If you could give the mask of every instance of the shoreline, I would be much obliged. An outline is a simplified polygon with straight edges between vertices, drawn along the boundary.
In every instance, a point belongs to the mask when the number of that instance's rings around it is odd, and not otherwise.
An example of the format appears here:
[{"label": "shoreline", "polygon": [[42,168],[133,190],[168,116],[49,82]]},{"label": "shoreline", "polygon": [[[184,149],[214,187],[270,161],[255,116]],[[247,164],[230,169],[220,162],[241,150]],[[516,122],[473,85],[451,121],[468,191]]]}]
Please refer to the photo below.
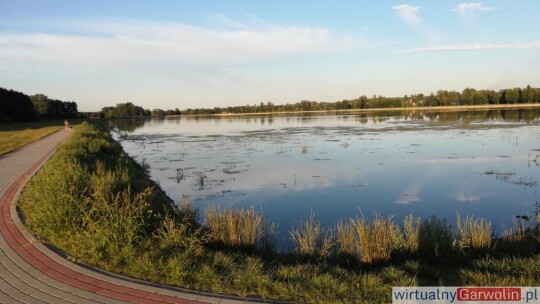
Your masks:
[{"label": "shoreline", "polygon": [[434,111],[453,112],[476,111],[482,110],[519,109],[540,109],[540,103],[528,103],[526,104],[499,104],[477,105],[444,106],[428,107],[430,106],[410,107],[386,108],[354,109],[319,110],[311,111],[290,111],[268,112],[240,113],[201,114],[166,115],[165,118],[197,117],[228,117],[251,116],[263,116],[286,115],[313,114],[340,114],[345,113],[356,114],[380,112],[405,111]]}]

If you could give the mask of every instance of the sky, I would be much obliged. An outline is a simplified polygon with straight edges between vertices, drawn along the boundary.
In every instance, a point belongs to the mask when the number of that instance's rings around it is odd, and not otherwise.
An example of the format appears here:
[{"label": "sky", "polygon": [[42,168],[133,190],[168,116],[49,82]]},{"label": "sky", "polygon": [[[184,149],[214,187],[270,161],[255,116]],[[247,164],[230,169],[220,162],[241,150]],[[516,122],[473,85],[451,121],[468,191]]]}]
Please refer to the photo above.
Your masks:
[{"label": "sky", "polygon": [[496,0],[477,2],[419,0],[415,1],[291,0],[287,1],[171,0],[144,1],[140,0],[0,0],[0,87],[20,91],[30,95],[41,93],[51,98],[77,102],[80,111],[94,111],[123,102],[131,102],[149,109],[206,108],[265,103],[285,104],[305,100],[333,102],[365,95],[399,96],[422,93],[427,94],[442,89],[462,91],[466,87],[496,90],[509,87],[540,86],[540,0]]}]

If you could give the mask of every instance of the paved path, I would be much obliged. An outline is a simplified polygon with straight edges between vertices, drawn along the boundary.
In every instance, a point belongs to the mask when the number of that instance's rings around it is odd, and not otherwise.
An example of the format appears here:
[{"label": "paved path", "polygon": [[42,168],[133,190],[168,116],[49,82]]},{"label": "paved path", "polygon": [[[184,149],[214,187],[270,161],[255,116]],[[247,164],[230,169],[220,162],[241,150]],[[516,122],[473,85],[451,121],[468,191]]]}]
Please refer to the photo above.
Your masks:
[{"label": "paved path", "polygon": [[111,274],[70,262],[34,239],[26,230],[20,221],[15,204],[16,198],[25,182],[52,156],[58,144],[64,140],[72,131],[62,130],[43,139],[26,146],[18,150],[0,157],[0,303],[167,303],[245,303],[233,298],[220,298],[201,293],[187,292],[177,288],[167,287]]}]

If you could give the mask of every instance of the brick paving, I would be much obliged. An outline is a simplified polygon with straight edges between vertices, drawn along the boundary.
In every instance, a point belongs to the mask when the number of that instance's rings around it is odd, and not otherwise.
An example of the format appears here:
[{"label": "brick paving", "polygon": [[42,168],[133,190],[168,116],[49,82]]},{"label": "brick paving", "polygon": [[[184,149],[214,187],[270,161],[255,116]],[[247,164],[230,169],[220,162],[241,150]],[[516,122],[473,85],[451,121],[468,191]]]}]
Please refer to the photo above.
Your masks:
[{"label": "brick paving", "polygon": [[195,303],[232,303],[260,302],[255,300],[245,300],[234,297],[218,296],[201,292],[189,291],[136,280],[71,262],[64,257],[33,238],[21,223],[15,204],[17,196],[26,181],[54,154],[56,147],[74,131],[61,130],[29,145],[0,157],[0,290],[0,303],[172,303],[188,304]]}]

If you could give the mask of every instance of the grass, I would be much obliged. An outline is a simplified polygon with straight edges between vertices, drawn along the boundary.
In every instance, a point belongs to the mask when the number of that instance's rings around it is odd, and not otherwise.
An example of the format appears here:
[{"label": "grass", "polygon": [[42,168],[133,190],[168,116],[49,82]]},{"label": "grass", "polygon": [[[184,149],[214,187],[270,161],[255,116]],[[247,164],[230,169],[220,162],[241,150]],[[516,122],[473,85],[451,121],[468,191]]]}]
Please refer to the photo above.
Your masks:
[{"label": "grass", "polygon": [[[7,124],[0,124],[0,156],[15,150],[64,128],[64,120],[43,120],[43,121],[19,123]],[[71,125],[82,122],[78,119],[76,120],[70,120]]]},{"label": "grass", "polygon": [[[457,223],[458,233],[444,220],[433,217],[422,220],[409,215],[401,228],[391,218],[375,214],[370,220],[363,216],[341,221],[335,226],[324,229],[313,213],[290,232],[296,248],[295,252],[281,253],[271,250],[276,230],[263,215],[253,209],[211,208],[204,213],[203,226],[198,223],[198,212],[186,201],[178,210],[159,187],[149,179],[146,170],[129,158],[107,132],[96,126],[83,123],[23,190],[19,202],[27,226],[45,242],[49,242],[81,261],[111,271],[154,282],[199,290],[308,303],[390,303],[390,286],[436,285],[457,286],[467,285],[520,286],[537,286],[540,282],[540,250],[537,227],[526,228],[519,222],[502,237],[491,239],[491,245],[487,245],[487,232],[492,230],[485,220],[468,217]],[[484,248],[485,252],[472,254],[467,250],[459,250],[463,245]]]},{"label": "grass", "polygon": [[55,132],[63,128],[63,126],[49,126],[36,129],[9,130],[0,130],[0,156],[10,152],[26,145],[46,136]]}]

